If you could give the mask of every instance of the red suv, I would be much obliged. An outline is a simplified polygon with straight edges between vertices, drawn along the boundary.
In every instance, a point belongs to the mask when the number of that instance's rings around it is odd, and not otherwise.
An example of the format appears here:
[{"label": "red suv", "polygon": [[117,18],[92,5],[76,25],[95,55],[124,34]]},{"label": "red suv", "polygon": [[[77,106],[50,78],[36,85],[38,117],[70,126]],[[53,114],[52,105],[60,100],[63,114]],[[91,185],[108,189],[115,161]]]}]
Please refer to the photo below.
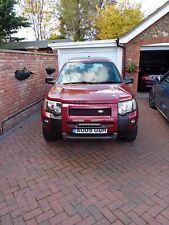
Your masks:
[{"label": "red suv", "polygon": [[135,99],[127,85],[134,81],[130,79],[123,80],[120,75],[114,63],[107,59],[99,58],[83,58],[81,59],[72,59],[64,65],[56,81],[53,81],[46,79],[46,82],[54,85],[49,92],[46,97],[43,104],[41,116],[42,116],[42,125],[44,140],[49,141],[54,140],[61,137],[66,138],[112,138],[116,137],[119,139],[129,141],[134,141],[137,135],[138,115],[138,107]]}]

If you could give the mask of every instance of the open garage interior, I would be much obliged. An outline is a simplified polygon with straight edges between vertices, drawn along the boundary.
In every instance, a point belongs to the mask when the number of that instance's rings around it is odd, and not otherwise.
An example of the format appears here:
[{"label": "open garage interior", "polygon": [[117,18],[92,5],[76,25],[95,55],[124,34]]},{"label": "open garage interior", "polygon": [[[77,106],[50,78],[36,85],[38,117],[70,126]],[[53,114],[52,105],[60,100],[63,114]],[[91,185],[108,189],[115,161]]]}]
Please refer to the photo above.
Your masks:
[{"label": "open garage interior", "polygon": [[169,49],[165,50],[142,50],[140,53],[139,75],[138,80],[138,91],[149,91],[151,88],[155,78],[157,77],[155,76],[163,76],[169,69]]}]

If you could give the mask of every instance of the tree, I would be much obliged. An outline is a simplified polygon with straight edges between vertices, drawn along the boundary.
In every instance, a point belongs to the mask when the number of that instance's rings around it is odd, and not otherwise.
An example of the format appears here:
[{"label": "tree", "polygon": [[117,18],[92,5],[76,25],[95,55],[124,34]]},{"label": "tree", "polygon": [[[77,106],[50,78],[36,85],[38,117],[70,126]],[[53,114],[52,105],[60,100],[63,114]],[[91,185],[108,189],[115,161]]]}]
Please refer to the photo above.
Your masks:
[{"label": "tree", "polygon": [[116,38],[124,34],[131,29],[136,25],[143,19],[143,15],[140,9],[142,5],[138,4],[132,4],[127,0],[122,0],[119,4],[107,5],[102,9],[98,9],[98,14],[95,18],[96,38],[99,39],[109,39]]},{"label": "tree", "polygon": [[64,37],[58,34],[54,33],[53,33],[49,36],[48,40],[57,40],[64,39]]},{"label": "tree", "polygon": [[71,39],[75,41],[79,41],[93,38],[94,34],[94,26],[93,15],[96,15],[97,12],[96,7],[103,8],[106,2],[107,3],[111,4],[116,0],[68,0],[60,0],[58,10],[59,8],[59,12],[60,30],[61,36]]},{"label": "tree", "polygon": [[54,0],[19,0],[19,4],[22,10],[22,15],[23,15],[31,22],[34,33],[36,40],[43,40],[49,37],[56,25],[56,1]]},{"label": "tree", "polygon": [[68,0],[70,1],[65,0],[61,0],[60,2],[59,9],[60,14],[59,18],[60,22],[60,33],[67,38],[73,39],[74,41],[83,40],[85,39],[85,36],[90,29],[89,26],[90,26],[91,18],[91,12],[93,8],[93,2],[95,1],[81,0]]},{"label": "tree", "polygon": [[28,27],[30,24],[28,22],[24,17],[20,16],[16,16],[16,14],[14,8],[16,3],[15,0],[0,0],[0,41],[7,40],[5,39],[11,38],[12,34],[17,33],[18,29],[22,27]]},{"label": "tree", "polygon": [[102,9],[107,5],[111,5],[118,2],[116,1],[118,0],[101,0],[98,2],[98,6],[101,10]]}]

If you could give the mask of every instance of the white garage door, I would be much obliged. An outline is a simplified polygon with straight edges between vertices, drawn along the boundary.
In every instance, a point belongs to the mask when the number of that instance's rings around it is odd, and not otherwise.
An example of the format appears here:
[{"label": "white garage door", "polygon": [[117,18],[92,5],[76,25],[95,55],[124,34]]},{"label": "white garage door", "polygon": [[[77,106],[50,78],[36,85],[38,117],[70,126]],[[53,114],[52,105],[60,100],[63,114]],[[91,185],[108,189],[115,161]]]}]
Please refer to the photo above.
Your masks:
[{"label": "white garage door", "polygon": [[108,58],[113,61],[121,73],[122,69],[122,50],[121,48],[113,47],[106,47],[102,48],[82,48],[70,49],[72,48],[66,49],[59,49],[58,51],[58,55],[59,71],[65,63],[66,62],[70,59],[74,58],[83,57],[104,57]]}]

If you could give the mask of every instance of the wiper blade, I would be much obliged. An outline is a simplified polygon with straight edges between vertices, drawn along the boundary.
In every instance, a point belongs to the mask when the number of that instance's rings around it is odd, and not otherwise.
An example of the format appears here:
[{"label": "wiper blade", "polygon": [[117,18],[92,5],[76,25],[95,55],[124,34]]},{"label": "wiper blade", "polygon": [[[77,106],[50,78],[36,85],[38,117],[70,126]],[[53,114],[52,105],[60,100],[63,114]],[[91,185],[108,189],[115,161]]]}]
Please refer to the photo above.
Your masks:
[{"label": "wiper blade", "polygon": [[122,82],[118,81],[120,82],[110,81],[106,81],[102,82],[95,82],[92,84],[118,84]]},{"label": "wiper blade", "polygon": [[62,83],[63,84],[93,84],[93,82],[82,81],[80,82],[74,82]]},{"label": "wiper blade", "polygon": [[63,85],[70,84],[115,84],[122,83],[120,81],[118,82],[111,81],[97,82],[92,82],[83,81],[79,82],[74,82],[62,83]]}]

